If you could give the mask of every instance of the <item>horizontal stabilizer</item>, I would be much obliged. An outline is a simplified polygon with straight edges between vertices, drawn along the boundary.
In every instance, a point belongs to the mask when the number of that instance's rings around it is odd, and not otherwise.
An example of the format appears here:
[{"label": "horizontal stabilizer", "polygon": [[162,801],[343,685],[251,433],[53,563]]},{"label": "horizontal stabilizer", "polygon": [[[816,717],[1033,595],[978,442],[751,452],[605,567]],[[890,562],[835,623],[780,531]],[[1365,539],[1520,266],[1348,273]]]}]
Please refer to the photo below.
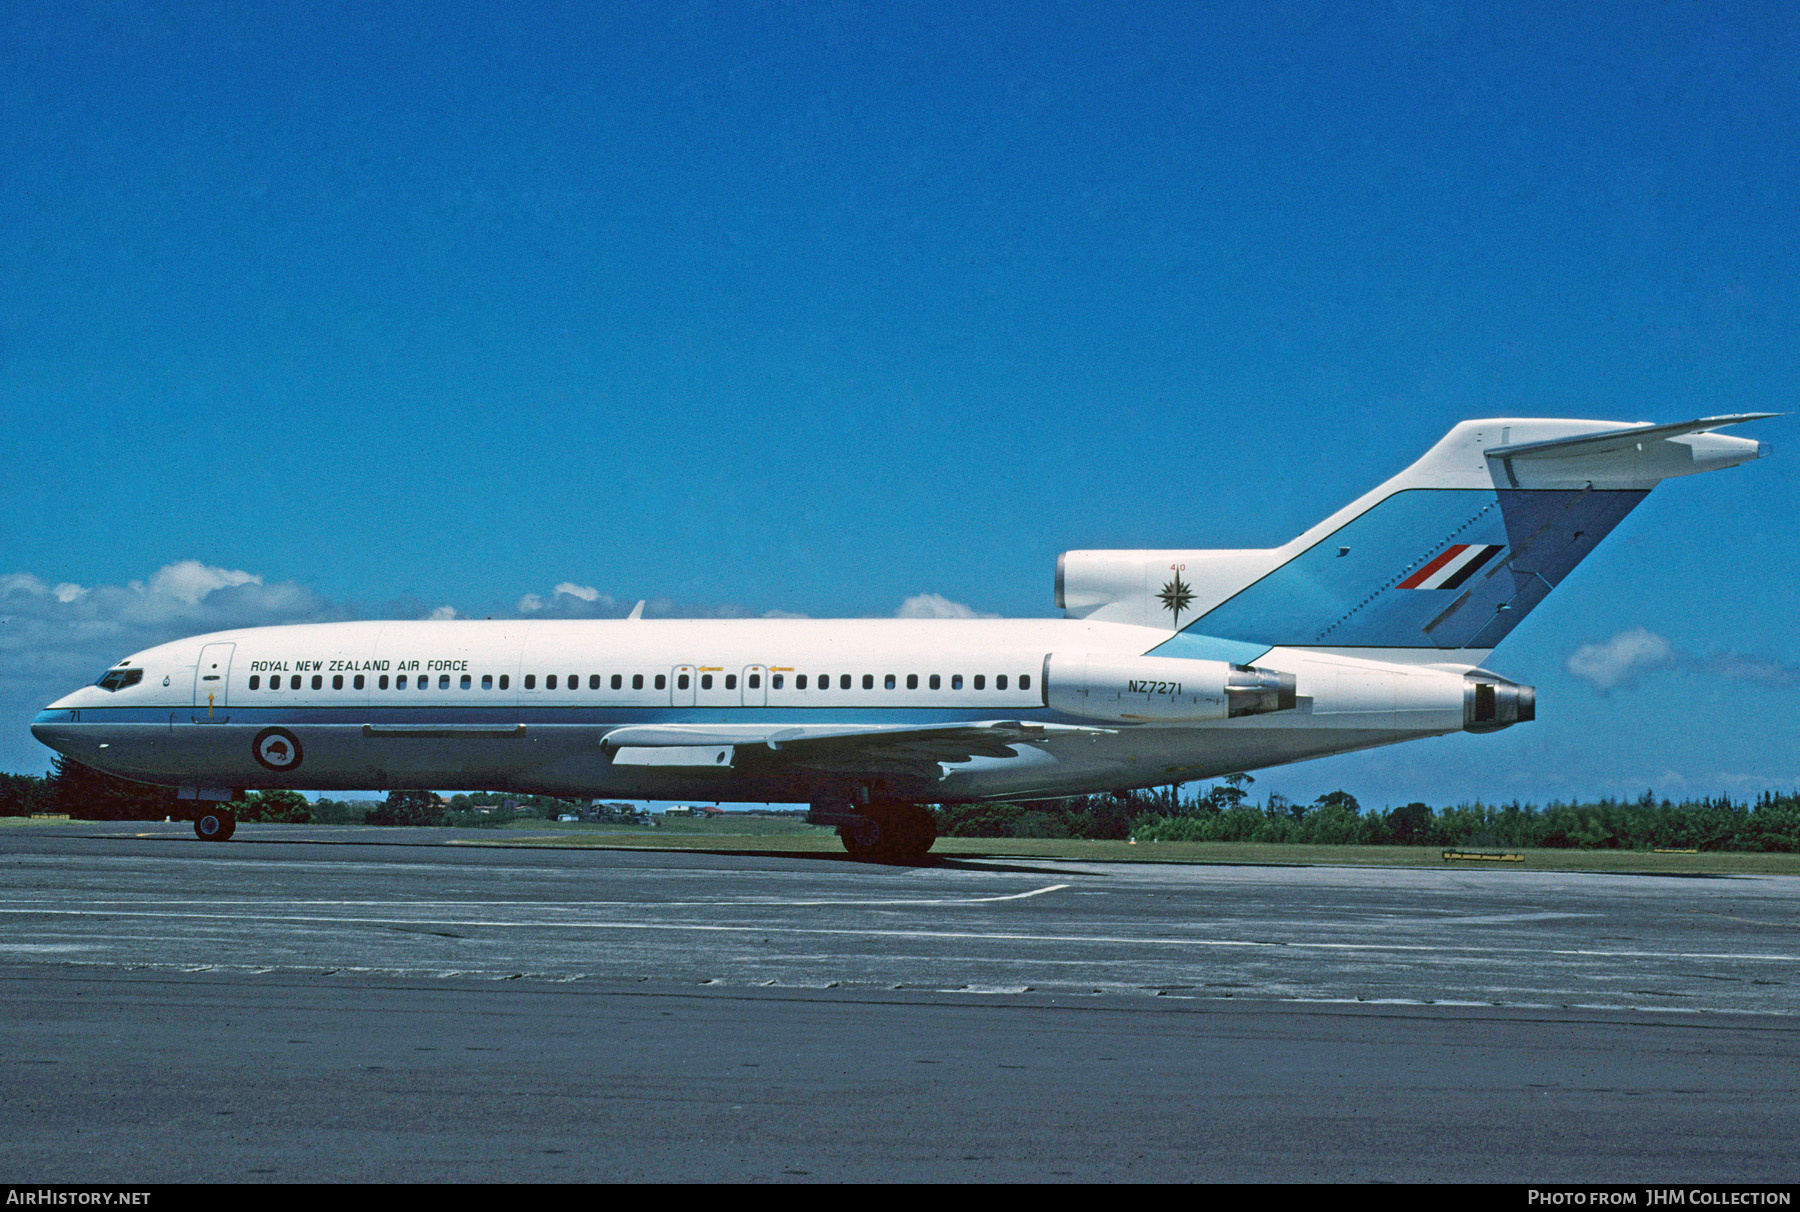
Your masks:
[{"label": "horizontal stabilizer", "polygon": [[1541,456],[1553,454],[1597,454],[1641,446],[1643,442],[1705,432],[1727,426],[1785,415],[1777,413],[1748,413],[1723,415],[1670,424],[1630,426],[1577,436],[1491,447],[1485,452],[1489,457],[1503,458],[1527,455]]}]

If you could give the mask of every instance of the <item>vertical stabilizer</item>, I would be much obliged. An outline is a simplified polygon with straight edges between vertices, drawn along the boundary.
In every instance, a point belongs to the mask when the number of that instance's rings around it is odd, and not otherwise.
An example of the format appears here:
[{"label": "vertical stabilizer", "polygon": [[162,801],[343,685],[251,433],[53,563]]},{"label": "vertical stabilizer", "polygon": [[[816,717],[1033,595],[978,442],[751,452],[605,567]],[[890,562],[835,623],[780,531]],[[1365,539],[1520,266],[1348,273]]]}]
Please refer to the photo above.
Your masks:
[{"label": "vertical stabilizer", "polygon": [[1776,414],[1743,414],[1662,425],[1552,419],[1493,419],[1462,422],[1409,468],[1278,549],[1068,552],[1058,562],[1058,602],[1070,616],[1166,627],[1172,635],[1155,653],[1245,661],[1273,646],[1412,650],[1431,659],[1477,659],[1495,646],[1663,479],[1737,465],[1768,453],[1764,444],[1709,431]]}]

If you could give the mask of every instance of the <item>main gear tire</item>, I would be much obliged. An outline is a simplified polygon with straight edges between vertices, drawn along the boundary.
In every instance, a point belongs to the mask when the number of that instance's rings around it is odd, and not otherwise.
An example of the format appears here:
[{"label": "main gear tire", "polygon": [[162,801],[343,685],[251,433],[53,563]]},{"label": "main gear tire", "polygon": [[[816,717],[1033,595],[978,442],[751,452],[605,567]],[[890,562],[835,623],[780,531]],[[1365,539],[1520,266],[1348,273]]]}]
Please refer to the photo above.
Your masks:
[{"label": "main gear tire", "polygon": [[237,822],[234,814],[227,809],[216,807],[202,807],[195,818],[194,827],[197,837],[204,841],[222,842],[230,839],[234,834]]},{"label": "main gear tire", "polygon": [[860,808],[866,823],[839,826],[839,833],[847,852],[854,858],[866,861],[896,863],[915,863],[923,860],[937,839],[936,819],[929,809],[919,805],[906,803],[876,803]]}]

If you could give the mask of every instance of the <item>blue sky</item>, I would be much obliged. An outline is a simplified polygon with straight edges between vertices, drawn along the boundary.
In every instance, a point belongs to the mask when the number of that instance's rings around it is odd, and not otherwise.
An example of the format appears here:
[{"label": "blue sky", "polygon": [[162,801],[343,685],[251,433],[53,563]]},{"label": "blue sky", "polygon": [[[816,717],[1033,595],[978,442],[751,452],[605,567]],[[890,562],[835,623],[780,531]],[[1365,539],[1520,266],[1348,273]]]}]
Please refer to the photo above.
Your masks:
[{"label": "blue sky", "polygon": [[[1393,472],[1461,418],[1502,414],[1653,420],[1792,407],[1800,328],[1800,18],[1791,6],[1378,4],[1345,6],[752,4],[213,6],[8,6],[0,23],[0,578],[0,769],[41,770],[50,756],[24,730],[34,707],[139,643],[228,621],[507,611],[564,583],[679,613],[886,615],[928,592],[984,613],[1049,615],[1055,553],[1071,547],[1274,545]],[[1755,426],[1778,457],[1659,490],[1496,655],[1494,666],[1541,688],[1538,724],[1268,772],[1257,786],[1307,798],[1341,784],[1369,801],[1757,789],[1800,784],[1791,421]],[[1570,658],[1641,628],[1666,647],[1623,642],[1609,675],[1577,677]]]}]

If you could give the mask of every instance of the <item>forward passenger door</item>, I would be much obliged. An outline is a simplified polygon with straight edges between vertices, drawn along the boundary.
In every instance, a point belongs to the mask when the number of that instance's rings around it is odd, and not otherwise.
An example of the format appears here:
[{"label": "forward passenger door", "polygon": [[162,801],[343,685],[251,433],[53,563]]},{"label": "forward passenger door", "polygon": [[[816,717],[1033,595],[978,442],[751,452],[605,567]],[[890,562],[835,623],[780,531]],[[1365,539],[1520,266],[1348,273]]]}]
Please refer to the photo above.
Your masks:
[{"label": "forward passenger door", "polygon": [[193,697],[194,716],[195,722],[224,722],[220,714],[228,704],[229,672],[236,643],[216,643],[203,646],[196,668]]}]

